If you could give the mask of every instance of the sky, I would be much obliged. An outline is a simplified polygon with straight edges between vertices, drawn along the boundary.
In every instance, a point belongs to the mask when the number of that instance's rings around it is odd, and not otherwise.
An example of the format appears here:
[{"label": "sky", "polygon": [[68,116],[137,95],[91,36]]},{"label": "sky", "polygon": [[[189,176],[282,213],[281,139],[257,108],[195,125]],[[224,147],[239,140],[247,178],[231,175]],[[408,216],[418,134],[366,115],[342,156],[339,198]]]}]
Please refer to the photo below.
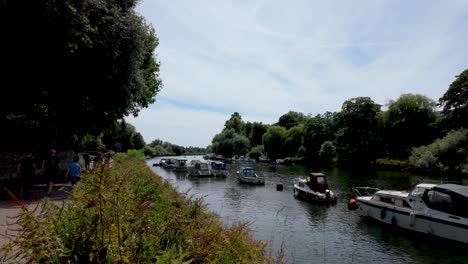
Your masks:
[{"label": "sky", "polygon": [[314,115],[330,111],[340,111],[342,103],[348,99],[361,96],[368,96],[377,103],[384,105],[406,93],[423,94],[436,101],[443,95],[458,74],[468,67],[468,0],[439,1],[435,0],[414,1],[400,0],[339,1],[285,0],[210,0],[143,0],[136,9],[154,29],[159,39],[156,58],[161,64],[160,76],[165,87],[157,94],[155,103],[140,112],[138,117],[126,117],[127,121],[135,126],[147,143],[157,139],[184,146],[207,147],[216,133],[221,132],[225,122],[233,112],[239,112],[244,121],[255,121],[270,124],[277,122],[279,117],[289,111],[297,111],[306,114]]}]

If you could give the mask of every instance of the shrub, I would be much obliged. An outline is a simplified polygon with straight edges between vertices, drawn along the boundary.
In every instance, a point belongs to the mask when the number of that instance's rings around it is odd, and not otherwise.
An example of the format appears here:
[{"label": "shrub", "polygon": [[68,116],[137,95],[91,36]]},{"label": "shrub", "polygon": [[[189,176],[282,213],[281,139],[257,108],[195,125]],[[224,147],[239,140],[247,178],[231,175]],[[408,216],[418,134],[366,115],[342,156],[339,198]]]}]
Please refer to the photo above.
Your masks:
[{"label": "shrub", "polygon": [[273,263],[272,259],[265,254],[266,243],[255,241],[246,226],[241,224],[228,228],[223,225],[216,215],[207,212],[200,199],[188,199],[176,192],[169,183],[164,182],[147,167],[141,159],[122,154],[116,154],[112,168],[102,167],[92,174],[85,174],[77,187],[73,190],[69,199],[61,205],[51,203],[47,198],[42,201],[40,213],[23,208],[18,218],[20,229],[18,235],[3,248],[1,261],[11,262],[40,263],[210,263]]},{"label": "shrub", "polygon": [[442,173],[466,173],[466,167],[468,164],[468,130],[465,129],[450,131],[445,137],[436,140],[430,145],[413,148],[412,153],[409,159],[409,162],[412,167],[419,170]]}]

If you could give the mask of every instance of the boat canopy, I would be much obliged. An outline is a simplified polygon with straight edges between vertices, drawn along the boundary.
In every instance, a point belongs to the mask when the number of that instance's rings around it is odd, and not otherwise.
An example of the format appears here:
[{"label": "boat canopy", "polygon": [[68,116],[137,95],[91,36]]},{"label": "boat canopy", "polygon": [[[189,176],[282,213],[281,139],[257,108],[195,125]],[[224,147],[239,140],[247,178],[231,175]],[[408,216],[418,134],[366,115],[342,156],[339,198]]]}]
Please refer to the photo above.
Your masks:
[{"label": "boat canopy", "polygon": [[432,189],[427,190],[423,196],[423,200],[429,208],[440,211],[450,214],[468,218],[468,186],[457,185],[453,184],[444,184],[442,185],[438,185]]},{"label": "boat canopy", "polygon": [[443,185],[438,185],[434,187],[435,190],[440,191],[446,193],[455,193],[457,194],[465,197],[468,198],[468,186],[452,184],[441,184]]},{"label": "boat canopy", "polygon": [[310,175],[308,183],[309,187],[313,190],[317,192],[324,193],[328,190],[328,186],[326,178],[324,174],[322,173],[312,173],[308,174]]},{"label": "boat canopy", "polygon": [[247,167],[245,168],[244,169],[243,167],[242,172],[245,177],[255,177],[255,170],[253,168]]}]

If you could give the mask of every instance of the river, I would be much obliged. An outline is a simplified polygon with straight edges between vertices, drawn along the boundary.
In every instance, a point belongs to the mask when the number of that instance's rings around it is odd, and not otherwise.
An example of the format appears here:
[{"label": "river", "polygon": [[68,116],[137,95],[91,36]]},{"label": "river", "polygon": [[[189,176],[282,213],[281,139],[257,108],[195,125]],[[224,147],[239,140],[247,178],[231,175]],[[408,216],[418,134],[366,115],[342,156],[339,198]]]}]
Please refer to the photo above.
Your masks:
[{"label": "river", "polygon": [[[328,185],[339,197],[337,204],[329,206],[312,204],[293,198],[293,184],[295,179],[309,173],[304,166],[269,166],[235,162],[228,165],[231,175],[226,178],[199,178],[186,176],[187,172],[176,172],[159,167],[153,167],[152,163],[159,162],[159,158],[147,160],[147,164],[159,175],[170,182],[180,191],[196,197],[202,197],[209,210],[218,214],[226,224],[243,223],[247,222],[256,239],[268,241],[268,251],[275,257],[282,247],[287,263],[468,263],[468,246],[389,227],[361,218],[356,211],[349,210],[345,202],[352,197],[351,186],[372,186],[389,189],[408,189],[422,177],[395,172],[357,173],[335,169],[323,172],[327,175]],[[266,177],[266,186],[251,186],[238,183],[235,173],[242,166],[254,166],[258,173]],[[280,181],[284,183],[284,191],[277,191],[275,184]],[[187,160],[196,159],[202,160],[201,156],[185,156]]]}]

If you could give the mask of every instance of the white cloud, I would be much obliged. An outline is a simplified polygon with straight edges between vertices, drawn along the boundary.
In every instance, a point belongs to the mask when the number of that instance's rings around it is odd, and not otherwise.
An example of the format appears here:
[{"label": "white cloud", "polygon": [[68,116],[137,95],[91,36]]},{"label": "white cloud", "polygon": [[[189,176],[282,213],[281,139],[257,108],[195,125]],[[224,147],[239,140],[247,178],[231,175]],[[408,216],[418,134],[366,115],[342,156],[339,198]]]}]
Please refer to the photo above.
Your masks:
[{"label": "white cloud", "polygon": [[[237,111],[249,118],[259,118],[251,121],[274,122],[280,115],[292,110],[313,114],[339,110],[345,100],[358,96],[368,96],[381,105],[403,93],[422,93],[436,100],[443,94],[456,75],[467,67],[468,51],[465,47],[468,39],[465,27],[468,21],[468,1],[347,1],[190,1],[147,1],[138,6],[140,11],[155,27],[161,42],[156,54],[162,63],[161,74],[165,87],[158,96],[182,103],[173,105],[160,105],[155,109],[146,110],[133,122],[148,142],[167,131],[167,140],[177,144],[202,146],[211,141],[212,136],[220,131],[224,122],[232,112]],[[203,106],[207,109],[217,109],[225,114],[183,109],[186,104]],[[181,122],[185,120],[197,131],[188,135],[179,132]]]}]

